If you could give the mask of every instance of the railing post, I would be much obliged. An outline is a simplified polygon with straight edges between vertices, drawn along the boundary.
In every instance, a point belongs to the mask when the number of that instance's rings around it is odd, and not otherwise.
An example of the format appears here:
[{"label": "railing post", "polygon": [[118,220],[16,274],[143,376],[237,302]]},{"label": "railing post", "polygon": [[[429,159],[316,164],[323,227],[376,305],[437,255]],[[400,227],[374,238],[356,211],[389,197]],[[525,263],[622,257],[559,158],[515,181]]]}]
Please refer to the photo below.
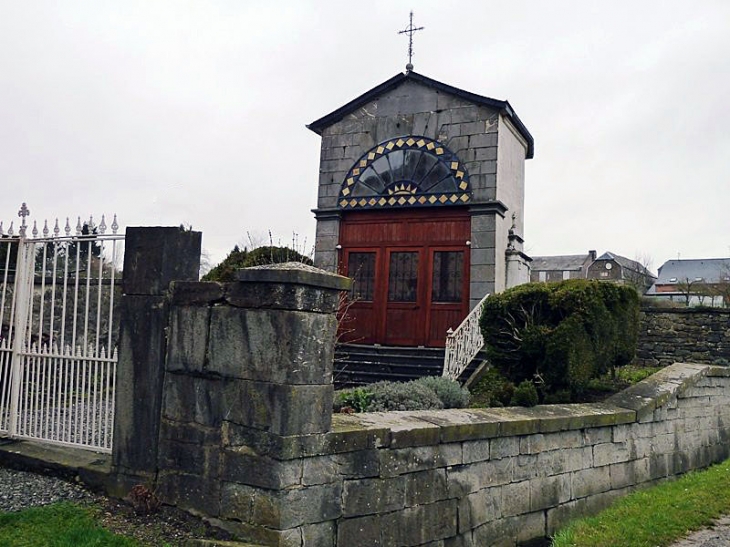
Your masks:
[{"label": "railing post", "polygon": [[32,244],[27,241],[23,229],[18,242],[18,251],[14,286],[13,305],[15,309],[14,318],[14,340],[11,361],[11,394],[9,412],[9,433],[11,437],[18,435],[18,421],[22,367],[22,351],[26,343],[28,314],[30,303],[30,286],[33,281],[33,275],[34,257],[28,253],[28,246]]}]

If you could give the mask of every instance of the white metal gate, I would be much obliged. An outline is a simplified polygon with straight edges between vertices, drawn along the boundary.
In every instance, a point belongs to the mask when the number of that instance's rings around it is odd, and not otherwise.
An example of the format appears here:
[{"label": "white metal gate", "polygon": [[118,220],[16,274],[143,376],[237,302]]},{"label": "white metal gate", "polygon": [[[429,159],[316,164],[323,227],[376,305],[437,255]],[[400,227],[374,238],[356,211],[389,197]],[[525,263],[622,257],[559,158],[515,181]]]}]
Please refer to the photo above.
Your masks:
[{"label": "white metal gate", "polygon": [[121,289],[121,273],[118,267],[122,259],[124,236],[117,234],[118,226],[115,215],[108,234],[104,216],[97,226],[92,218],[82,223],[80,217],[73,233],[68,218],[62,233],[57,219],[51,232],[46,221],[40,233],[35,222],[29,236],[26,220],[30,213],[24,202],[18,214],[22,219],[18,234],[14,234],[13,223],[6,232],[0,221],[0,435],[16,438],[27,438],[109,452],[112,446],[115,376],[117,359],[118,317],[116,311]]}]

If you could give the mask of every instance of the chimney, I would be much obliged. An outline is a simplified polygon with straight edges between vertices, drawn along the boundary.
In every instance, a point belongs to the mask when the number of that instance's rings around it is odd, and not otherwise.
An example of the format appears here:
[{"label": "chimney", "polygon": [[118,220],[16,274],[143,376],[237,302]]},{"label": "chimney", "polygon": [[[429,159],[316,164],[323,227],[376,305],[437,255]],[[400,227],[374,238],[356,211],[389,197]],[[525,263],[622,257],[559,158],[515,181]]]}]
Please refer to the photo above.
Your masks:
[{"label": "chimney", "polygon": [[596,250],[589,250],[590,261],[592,262],[596,260],[597,256],[597,254]]}]

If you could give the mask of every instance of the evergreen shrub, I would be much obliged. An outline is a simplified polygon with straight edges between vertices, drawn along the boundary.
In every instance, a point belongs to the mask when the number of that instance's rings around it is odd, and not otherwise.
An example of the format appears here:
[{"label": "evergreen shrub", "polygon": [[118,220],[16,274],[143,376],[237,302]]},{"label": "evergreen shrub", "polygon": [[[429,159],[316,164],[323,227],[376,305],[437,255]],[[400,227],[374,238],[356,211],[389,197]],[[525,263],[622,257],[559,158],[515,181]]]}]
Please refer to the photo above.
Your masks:
[{"label": "evergreen shrub", "polygon": [[397,382],[383,381],[366,386],[335,391],[333,409],[337,412],[373,412],[399,410],[422,410],[452,408],[465,408],[469,403],[470,395],[468,390],[460,386],[456,381],[441,377],[424,377],[408,382]]},{"label": "evergreen shrub", "polygon": [[442,409],[444,405],[434,391],[425,385],[414,381],[404,383],[383,381],[370,385],[372,396],[367,412],[396,411]]},{"label": "evergreen shrub", "polygon": [[639,326],[639,298],[634,288],[607,282],[575,279],[556,283],[534,283],[517,286],[487,299],[480,323],[489,360],[508,380],[517,385],[526,380],[534,382],[543,396],[560,392],[568,392],[572,395],[579,394],[585,390],[591,379],[629,363],[635,355]]},{"label": "evergreen shrub", "polygon": [[531,407],[537,405],[539,402],[539,395],[536,386],[530,380],[524,380],[515,388],[514,393],[510,402],[511,406],[518,406]]},{"label": "evergreen shrub", "polygon": [[423,385],[429,388],[435,393],[442,403],[444,408],[448,409],[453,408],[464,408],[469,405],[470,395],[468,390],[464,388],[456,381],[440,376],[425,376],[414,381],[415,383]]}]

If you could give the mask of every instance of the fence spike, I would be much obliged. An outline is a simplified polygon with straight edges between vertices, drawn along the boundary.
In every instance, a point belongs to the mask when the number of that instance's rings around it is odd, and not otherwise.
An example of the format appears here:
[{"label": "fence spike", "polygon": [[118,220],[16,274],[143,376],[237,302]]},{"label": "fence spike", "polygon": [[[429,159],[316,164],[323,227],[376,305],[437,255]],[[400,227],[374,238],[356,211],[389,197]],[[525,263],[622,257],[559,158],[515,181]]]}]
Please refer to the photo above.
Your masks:
[{"label": "fence spike", "polygon": [[44,222],[44,227],[42,232],[44,237],[48,237],[49,232],[48,223],[46,219]]},{"label": "fence spike", "polygon": [[31,232],[34,238],[37,238],[38,236],[39,231],[38,230],[36,221],[34,219],[33,223],[33,227],[32,232]]},{"label": "fence spike", "polygon": [[117,216],[118,215],[114,214],[113,221],[111,226],[113,234],[116,234],[119,227],[117,220]]},{"label": "fence spike", "polygon": [[101,221],[100,226],[99,224],[98,230],[99,234],[103,235],[105,232],[107,227],[105,221],[105,215],[102,214]]},{"label": "fence spike", "polygon": [[14,234],[13,221],[11,221],[11,223],[7,233],[9,236],[13,236]]},{"label": "fence spike", "polygon": [[66,222],[64,230],[66,235],[66,236],[70,236],[71,230],[70,222],[69,221],[69,217],[66,217]]},{"label": "fence spike", "polygon": [[80,215],[78,218],[76,229],[76,235],[81,235],[82,233],[82,226],[80,218]]}]

